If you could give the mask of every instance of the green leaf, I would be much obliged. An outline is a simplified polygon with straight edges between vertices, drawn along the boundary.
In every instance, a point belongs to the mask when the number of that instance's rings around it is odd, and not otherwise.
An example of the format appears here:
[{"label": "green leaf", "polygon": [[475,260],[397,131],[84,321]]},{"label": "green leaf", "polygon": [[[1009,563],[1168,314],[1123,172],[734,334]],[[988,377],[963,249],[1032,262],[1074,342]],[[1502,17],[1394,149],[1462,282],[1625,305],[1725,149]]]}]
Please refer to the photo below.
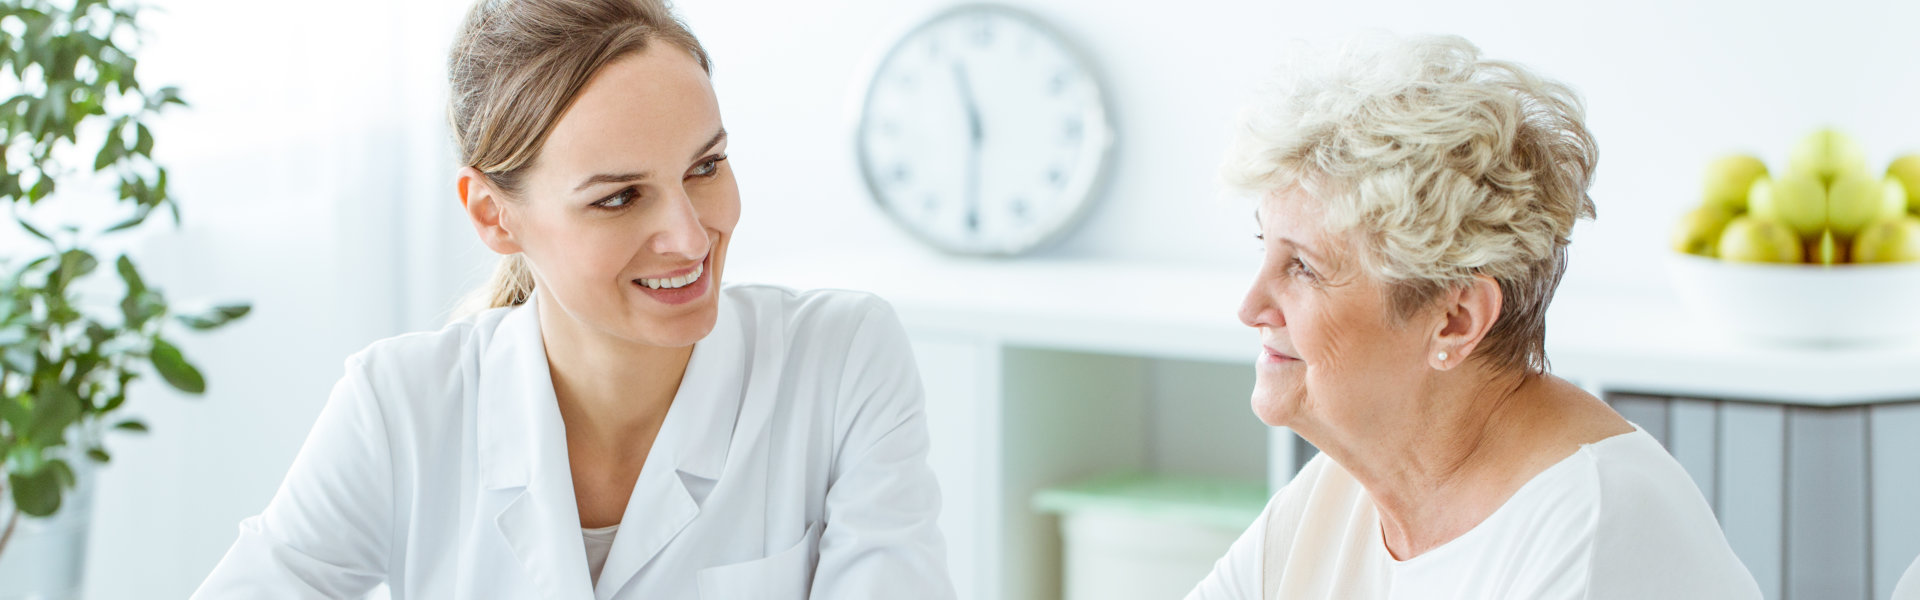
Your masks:
[{"label": "green leaf", "polygon": [[0,421],[4,421],[8,428],[17,431],[26,429],[32,418],[32,411],[21,402],[19,398],[11,397],[0,397]]},{"label": "green leaf", "polygon": [[46,264],[56,257],[50,254],[38,257],[24,265],[16,272],[15,277],[16,282],[25,276],[25,274],[31,270]]},{"label": "green leaf", "polygon": [[15,222],[25,229],[31,234],[45,241],[52,242],[52,238],[39,230],[23,219],[20,219]]},{"label": "green leaf", "polygon": [[151,214],[152,210],[151,206],[143,205],[136,211],[135,215],[110,227],[103,232],[110,233],[125,230],[140,225]]},{"label": "green leaf", "polygon": [[88,457],[100,463],[109,463],[111,460],[111,456],[102,448],[95,447],[97,448],[90,448],[87,452]]},{"label": "green leaf", "polygon": [[154,140],[147,127],[143,123],[136,126],[137,137],[133,152],[145,156],[151,156]]},{"label": "green leaf", "polygon": [[191,328],[198,330],[209,330],[217,328],[244,316],[250,312],[250,304],[232,304],[218,306],[204,313],[193,315],[179,315],[175,319]]},{"label": "green leaf", "polygon": [[67,250],[60,255],[60,264],[56,269],[54,275],[48,279],[47,291],[52,295],[63,295],[67,285],[76,280],[92,272],[98,265],[98,261],[90,253],[76,248]]},{"label": "green leaf", "polygon": [[116,336],[117,332],[112,331],[101,324],[93,321],[88,321],[86,328],[86,337],[96,349],[106,341]]},{"label": "green leaf", "polygon": [[128,296],[138,295],[146,290],[146,286],[135,265],[127,254],[121,254],[116,261],[116,269],[126,287]]},{"label": "green leaf", "polygon": [[117,423],[113,427],[114,429],[140,433],[149,433],[149,428],[145,423],[138,420],[131,419]]},{"label": "green leaf", "polygon": [[8,473],[8,479],[14,502],[19,509],[27,515],[41,517],[51,516],[59,509],[61,501],[61,492],[57,476],[51,469],[43,467],[31,473]]},{"label": "green leaf", "polygon": [[76,279],[90,273],[98,267],[98,260],[90,253],[77,248],[68,250],[61,255],[61,270],[68,275],[69,279]]},{"label": "green leaf", "polygon": [[[102,357],[98,354],[93,352],[84,352],[72,357],[68,362],[70,369],[70,373],[67,377],[67,386],[71,389],[81,389],[92,370],[101,364]],[[94,330],[99,330],[99,336],[103,338],[108,336],[104,329],[92,322],[87,335],[92,339],[96,334]],[[83,403],[83,411],[89,407]],[[95,342],[96,348],[99,342]]]},{"label": "green leaf", "polygon": [[184,358],[177,348],[163,340],[156,338],[150,357],[154,366],[164,380],[175,389],[191,394],[204,394],[205,386],[204,379],[200,372]]},{"label": "green leaf", "polygon": [[37,202],[49,195],[55,190],[55,180],[49,176],[42,174],[38,181],[34,184],[28,192],[28,199],[30,204]]},{"label": "green leaf", "polygon": [[77,483],[77,478],[70,465],[63,459],[52,459],[46,462],[45,468],[54,472],[56,481],[64,488],[73,488]]},{"label": "green leaf", "polygon": [[[110,397],[98,412],[103,413],[114,411],[124,404],[126,397],[124,391],[126,387],[124,381],[120,387],[120,392]],[[127,381],[132,378],[126,377]]]},{"label": "green leaf", "polygon": [[159,89],[152,95],[148,97],[148,104],[150,108],[157,109],[167,104],[172,104],[186,106],[188,103],[181,98],[178,88],[174,86],[166,86]]},{"label": "green leaf", "polygon": [[166,306],[162,297],[157,290],[147,289],[138,294],[131,294],[122,298],[121,307],[124,320],[123,327],[132,330],[138,330],[153,318],[165,312]]},{"label": "green leaf", "polygon": [[29,438],[47,445],[64,438],[65,431],[82,415],[82,401],[72,390],[61,384],[56,373],[44,373],[34,379],[35,394],[31,422],[27,430]]},{"label": "green leaf", "polygon": [[106,145],[104,145],[96,156],[93,168],[95,172],[103,170],[120,159],[125,151],[125,147],[120,144],[118,139],[110,137]]}]

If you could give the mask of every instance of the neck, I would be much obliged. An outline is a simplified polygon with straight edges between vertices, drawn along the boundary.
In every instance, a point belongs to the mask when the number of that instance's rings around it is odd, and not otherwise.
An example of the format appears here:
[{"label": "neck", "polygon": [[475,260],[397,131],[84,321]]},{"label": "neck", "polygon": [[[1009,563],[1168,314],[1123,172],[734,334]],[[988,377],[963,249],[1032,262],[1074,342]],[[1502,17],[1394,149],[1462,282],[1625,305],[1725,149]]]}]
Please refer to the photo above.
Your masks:
[{"label": "neck", "polygon": [[1363,433],[1338,436],[1322,448],[1365,487],[1376,506],[1388,551],[1401,561],[1440,546],[1471,529],[1497,509],[1525,479],[1515,481],[1526,453],[1521,451],[1530,403],[1515,400],[1536,383],[1537,375],[1498,375],[1470,365],[1443,373],[1408,398],[1394,414]]},{"label": "neck", "polygon": [[[651,346],[621,339],[590,328],[568,315],[541,289],[542,297],[537,310],[554,390],[570,439],[608,448],[635,448],[631,441],[637,437],[649,439],[658,429],[672,403],[692,353],[692,346],[678,347]],[[639,445],[638,450],[644,452],[648,445]]]}]

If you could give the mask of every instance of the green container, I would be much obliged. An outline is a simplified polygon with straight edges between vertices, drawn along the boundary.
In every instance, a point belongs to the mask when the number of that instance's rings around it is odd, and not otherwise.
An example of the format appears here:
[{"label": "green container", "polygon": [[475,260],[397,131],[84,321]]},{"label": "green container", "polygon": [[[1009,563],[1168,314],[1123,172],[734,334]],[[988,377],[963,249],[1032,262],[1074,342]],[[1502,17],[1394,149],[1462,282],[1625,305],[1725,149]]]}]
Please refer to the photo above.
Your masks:
[{"label": "green container", "polygon": [[1227,479],[1177,476],[1136,472],[1127,472],[1108,475],[1068,485],[1041,490],[1034,496],[1033,505],[1036,510],[1048,513],[1076,514],[1097,512],[1161,522],[1226,529],[1238,531],[1250,526],[1264,508],[1269,496],[1265,482]]}]

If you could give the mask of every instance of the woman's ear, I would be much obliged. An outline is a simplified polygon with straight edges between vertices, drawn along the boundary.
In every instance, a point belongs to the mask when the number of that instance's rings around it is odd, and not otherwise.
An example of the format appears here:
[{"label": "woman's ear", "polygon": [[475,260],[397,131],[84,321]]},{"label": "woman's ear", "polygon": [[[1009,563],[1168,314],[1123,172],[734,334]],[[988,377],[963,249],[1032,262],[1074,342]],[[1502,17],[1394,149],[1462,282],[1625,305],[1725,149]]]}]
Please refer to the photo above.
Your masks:
[{"label": "woman's ear", "polygon": [[483,173],[472,167],[464,167],[457,173],[456,188],[462,204],[483,244],[498,254],[508,255],[522,252],[522,248],[508,227],[505,199],[500,196]]},{"label": "woman's ear", "polygon": [[1433,367],[1440,370],[1449,370],[1463,363],[1492,328],[1500,313],[1503,301],[1503,295],[1498,282],[1484,275],[1475,275],[1471,282],[1444,295],[1444,321],[1440,330],[1436,333],[1428,359]]}]

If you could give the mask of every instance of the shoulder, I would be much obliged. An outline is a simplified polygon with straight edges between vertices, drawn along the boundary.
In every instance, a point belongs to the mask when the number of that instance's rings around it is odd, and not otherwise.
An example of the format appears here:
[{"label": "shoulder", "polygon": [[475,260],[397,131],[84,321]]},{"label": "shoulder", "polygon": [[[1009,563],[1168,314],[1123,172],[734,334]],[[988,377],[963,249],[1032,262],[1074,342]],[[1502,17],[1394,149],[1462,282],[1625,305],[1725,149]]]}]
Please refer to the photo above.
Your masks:
[{"label": "shoulder", "polygon": [[763,324],[772,319],[783,325],[782,329],[792,334],[816,334],[852,331],[868,320],[878,317],[896,320],[890,304],[870,292],[839,289],[794,290],[786,287],[762,284],[733,284],[723,289],[724,301],[732,302],[743,316]]},{"label": "shoulder", "polygon": [[722,315],[738,319],[754,345],[774,344],[785,354],[788,363],[813,371],[890,358],[909,357],[907,337],[893,308],[881,298],[868,292],[836,289],[797,290],[771,285],[748,284],[729,286],[722,301],[732,304]]},{"label": "shoulder", "polygon": [[923,393],[910,342],[891,305],[872,293],[832,289],[801,291],[766,285],[739,285],[726,288],[723,301],[733,304],[721,314],[741,321],[757,356],[779,356],[768,364],[777,364],[783,390],[788,396],[786,415],[812,415],[818,426],[830,427],[837,446],[863,447],[874,440],[864,438],[883,434],[923,413]]},{"label": "shoulder", "polygon": [[449,323],[439,330],[412,332],[377,340],[347,358],[345,362],[349,374],[366,375],[380,381],[417,377],[423,373],[439,373],[454,369],[464,357],[475,357],[494,341],[494,334],[505,317],[519,306],[487,310]]},{"label": "shoulder", "polygon": [[1591,464],[1593,486],[1598,494],[1601,518],[1608,520],[1660,521],[1675,526],[1667,535],[1684,535],[1701,533],[1709,530],[1718,538],[1719,530],[1710,508],[1689,474],[1651,435],[1636,427],[1635,431],[1583,446],[1580,451]]},{"label": "shoulder", "polygon": [[1684,469],[1651,435],[1639,430],[1583,447],[1581,451],[1590,458],[1598,509],[1593,536],[1591,579],[1594,598],[1628,597],[1759,598],[1757,585],[1732,551],[1709,505]]},{"label": "shoulder", "polygon": [[[394,427],[424,419],[435,420],[446,410],[457,410],[464,404],[460,401],[477,378],[480,359],[490,347],[510,343],[500,335],[503,320],[519,306],[487,310],[452,322],[437,330],[406,333],[375,341],[345,359],[343,377],[335,395],[345,392],[378,406]],[[426,410],[432,415],[420,415]]]}]

